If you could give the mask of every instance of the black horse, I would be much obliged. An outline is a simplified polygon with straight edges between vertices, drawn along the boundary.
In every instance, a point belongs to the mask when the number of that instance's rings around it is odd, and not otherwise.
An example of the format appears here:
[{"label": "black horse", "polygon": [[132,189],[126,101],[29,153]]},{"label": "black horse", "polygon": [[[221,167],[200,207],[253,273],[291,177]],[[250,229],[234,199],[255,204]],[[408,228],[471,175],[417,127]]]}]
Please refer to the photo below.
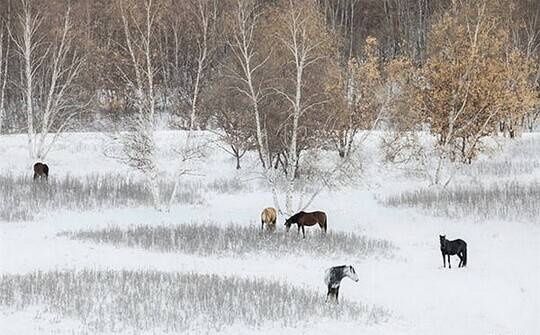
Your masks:
[{"label": "black horse", "polygon": [[449,268],[451,268],[450,259],[450,255],[456,255],[460,258],[460,262],[458,267],[465,267],[467,264],[467,246],[466,242],[460,239],[450,241],[446,239],[445,235],[440,236],[440,248],[442,253],[443,261],[443,267],[446,267],[446,261],[445,257],[447,255]]},{"label": "black horse", "polygon": [[298,231],[299,233],[301,228],[303,234],[303,238],[305,238],[305,231],[304,226],[312,226],[318,224],[325,234],[327,230],[327,217],[325,213],[321,211],[317,211],[308,213],[302,211],[295,214],[286,220],[285,224],[287,233],[288,232],[292,224],[296,223],[298,226]]},{"label": "black horse", "polygon": [[353,267],[345,265],[332,267],[326,270],[325,275],[325,279],[324,281],[328,289],[327,294],[326,301],[327,303],[329,299],[333,299],[337,304],[340,286],[342,278],[349,277],[357,283],[359,279]]},{"label": "black horse", "polygon": [[43,178],[46,180],[48,179],[49,169],[47,165],[43,163],[37,162],[39,163],[35,163],[33,167],[34,173],[33,179],[35,180],[39,178]]}]

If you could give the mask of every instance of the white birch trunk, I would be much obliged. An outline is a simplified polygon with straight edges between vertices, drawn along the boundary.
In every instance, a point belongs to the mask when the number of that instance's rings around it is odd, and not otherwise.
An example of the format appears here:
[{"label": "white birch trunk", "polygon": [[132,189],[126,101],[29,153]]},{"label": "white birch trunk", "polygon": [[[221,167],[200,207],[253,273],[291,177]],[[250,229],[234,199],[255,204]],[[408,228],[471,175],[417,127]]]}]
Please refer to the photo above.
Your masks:
[{"label": "white birch trunk", "polygon": [[23,1],[23,16],[22,20],[23,28],[23,37],[22,44],[19,48],[24,58],[25,95],[27,130],[28,148],[30,160],[36,160],[36,154],[34,144],[34,116],[33,97],[34,75],[34,67],[32,63],[33,57],[33,49],[34,43],[33,38],[39,22],[31,14],[28,2]]},{"label": "white birch trunk", "polygon": [[5,107],[5,90],[7,82],[8,68],[8,63],[10,47],[9,38],[4,42],[5,30],[4,26],[2,26],[0,34],[0,79],[1,83],[0,92],[0,133],[1,135],[4,125],[4,121],[6,116]]},{"label": "white birch trunk", "polygon": [[[161,210],[161,194],[159,186],[159,173],[155,156],[156,150],[154,130],[155,114],[155,93],[154,82],[155,70],[152,57],[151,43],[154,38],[153,29],[155,17],[152,0],[147,0],[144,5],[145,9],[144,27],[131,27],[128,15],[123,8],[121,8],[126,47],[135,76],[134,78],[126,78],[130,86],[134,87],[135,103],[137,110],[133,138],[124,139],[124,149],[127,153],[129,163],[141,171],[145,177],[147,187],[152,197],[153,205],[156,210]],[[136,52],[134,43],[140,43],[142,55]]]},{"label": "white birch trunk", "polygon": [[[41,28],[42,17],[38,14],[33,13],[28,0],[21,0],[22,12],[18,17],[18,22],[20,26],[20,33],[17,37],[10,33],[16,50],[21,58],[22,83],[25,108],[29,159],[33,161],[44,159],[47,154],[56,141],[60,133],[72,120],[76,112],[71,113],[65,112],[75,107],[67,105],[68,96],[74,81],[80,73],[84,59],[74,52],[72,43],[71,34],[72,27],[70,19],[70,10],[68,9],[64,16],[64,23],[59,36],[52,42],[48,42],[42,37],[36,36]],[[53,126],[58,128],[49,141],[48,136]],[[5,87],[5,82],[1,85]]]},{"label": "white birch trunk", "polygon": [[260,153],[260,158],[263,171],[263,175],[271,191],[275,209],[281,212],[277,186],[277,178],[276,173],[273,167],[265,131],[263,130],[262,119],[259,108],[259,103],[261,96],[260,92],[256,87],[254,80],[254,76],[259,69],[265,64],[268,58],[264,59],[259,62],[255,62],[254,57],[256,56],[255,47],[253,43],[254,32],[257,27],[259,15],[256,13],[253,2],[246,0],[237,0],[238,7],[236,21],[236,30],[232,41],[230,44],[236,58],[240,65],[241,69],[240,73],[235,74],[244,85],[238,89],[249,98],[255,123],[257,146]]},{"label": "white birch trunk", "polygon": [[193,144],[193,133],[195,129],[199,96],[201,87],[201,82],[204,70],[207,65],[208,59],[208,45],[210,22],[215,20],[215,11],[211,13],[209,8],[203,4],[203,0],[197,0],[199,20],[201,32],[201,36],[198,42],[199,48],[199,52],[197,60],[197,70],[191,100],[191,106],[188,131],[182,152],[181,151],[178,166],[174,177],[174,185],[168,203],[168,209],[170,209],[176,197],[181,176],[192,170],[191,163],[197,155],[193,152],[201,148],[195,148]]}]

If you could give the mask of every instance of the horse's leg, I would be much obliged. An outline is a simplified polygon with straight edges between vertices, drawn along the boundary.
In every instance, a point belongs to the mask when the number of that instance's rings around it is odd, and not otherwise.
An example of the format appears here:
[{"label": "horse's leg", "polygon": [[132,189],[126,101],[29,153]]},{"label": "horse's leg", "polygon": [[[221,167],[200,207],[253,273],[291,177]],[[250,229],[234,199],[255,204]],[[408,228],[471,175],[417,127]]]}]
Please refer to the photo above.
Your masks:
[{"label": "horse's leg", "polygon": [[443,268],[447,267],[446,266],[446,260],[444,252],[440,252],[442,253],[443,263]]},{"label": "horse's leg", "polygon": [[450,254],[447,254],[448,259],[449,269],[451,269],[450,256]]},{"label": "horse's leg", "polygon": [[323,223],[319,223],[319,225],[321,229],[321,234],[324,235],[324,234],[326,231],[325,232],[325,227]]},{"label": "horse's leg", "polygon": [[339,303],[338,300],[339,291],[339,287],[337,287],[336,290],[335,301],[336,299],[336,304]]},{"label": "horse's leg", "polygon": [[331,291],[329,287],[327,293],[325,303],[328,302],[328,301]]},{"label": "horse's leg", "polygon": [[460,262],[458,267],[463,267],[464,263],[464,256],[463,251],[460,251],[460,253],[458,253],[458,257],[460,258]]},{"label": "horse's leg", "polygon": [[261,220],[261,231],[264,231],[264,222],[265,221]]},{"label": "horse's leg", "polygon": [[326,301],[325,302],[331,301],[335,299],[335,288],[333,288],[329,285],[328,284],[328,289]]},{"label": "horse's leg", "polygon": [[302,227],[303,238],[305,239],[305,230],[304,225],[300,226]]}]

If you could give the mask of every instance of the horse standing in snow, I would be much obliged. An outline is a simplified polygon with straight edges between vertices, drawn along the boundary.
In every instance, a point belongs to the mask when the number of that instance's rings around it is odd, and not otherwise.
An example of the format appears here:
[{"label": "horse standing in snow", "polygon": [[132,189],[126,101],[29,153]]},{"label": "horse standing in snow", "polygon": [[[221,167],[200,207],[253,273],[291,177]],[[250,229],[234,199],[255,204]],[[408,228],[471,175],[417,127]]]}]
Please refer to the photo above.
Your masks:
[{"label": "horse standing in snow", "polygon": [[39,178],[44,178],[46,181],[48,178],[49,169],[48,166],[46,164],[38,162],[39,163],[35,163],[33,167],[34,173],[33,179],[35,180]]},{"label": "horse standing in snow", "polygon": [[317,211],[309,213],[302,211],[297,213],[286,220],[285,224],[287,233],[289,231],[292,224],[296,223],[298,226],[298,234],[301,228],[303,234],[303,238],[305,238],[305,231],[304,226],[312,226],[318,224],[325,234],[327,230],[327,217],[325,213],[321,211]]},{"label": "horse standing in snow", "polygon": [[440,247],[443,259],[443,267],[446,267],[446,261],[445,257],[447,255],[449,268],[451,268],[450,259],[450,255],[456,255],[460,258],[460,262],[458,267],[465,267],[467,264],[467,246],[466,242],[460,239],[450,241],[446,239],[446,235],[440,235]]},{"label": "horse standing in snow", "polygon": [[264,230],[265,223],[268,231],[275,231],[276,229],[277,213],[276,209],[272,208],[273,207],[268,207],[263,210],[261,214],[261,230]]},{"label": "horse standing in snow", "polygon": [[338,303],[338,298],[340,285],[343,278],[348,277],[357,282],[359,279],[353,267],[354,266],[350,266],[343,265],[339,266],[332,267],[326,270],[325,275],[325,279],[324,281],[327,286],[328,290],[326,298],[326,302],[328,302],[329,298],[337,303]]}]

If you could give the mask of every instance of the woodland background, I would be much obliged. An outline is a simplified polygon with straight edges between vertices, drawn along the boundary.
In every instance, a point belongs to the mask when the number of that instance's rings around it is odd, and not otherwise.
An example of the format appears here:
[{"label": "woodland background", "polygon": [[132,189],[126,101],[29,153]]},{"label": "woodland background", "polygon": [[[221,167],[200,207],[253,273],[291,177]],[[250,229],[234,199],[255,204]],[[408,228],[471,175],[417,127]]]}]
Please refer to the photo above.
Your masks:
[{"label": "woodland background", "polygon": [[[324,173],[326,182],[346,163],[370,130],[385,130],[383,147],[387,161],[400,162],[415,160],[423,167],[427,158],[438,157],[439,163],[428,167],[432,184],[445,184],[451,179],[441,176],[445,162],[469,163],[486,148],[484,139],[491,136],[518,137],[523,130],[533,131],[540,116],[540,2],[533,0],[439,0],[303,0],[299,1],[225,0],[121,0],[113,1],[3,0],[0,9],[0,133],[28,133],[29,161],[44,159],[59,135],[66,131],[97,131],[107,133],[124,148],[116,155],[145,174],[156,194],[159,176],[154,157],[156,150],[154,132],[161,129],[185,129],[189,135],[178,144],[179,174],[193,170],[192,161],[203,156],[203,145],[193,140],[196,130],[209,130],[218,134],[224,150],[235,156],[237,168],[241,168],[241,159],[248,150],[258,150],[262,170],[270,185],[276,185],[281,178],[286,187],[288,209],[300,169],[306,176],[313,167],[302,164],[302,158],[319,149],[337,152],[344,162]],[[429,152],[420,146],[419,131],[429,132],[436,142]]]}]

